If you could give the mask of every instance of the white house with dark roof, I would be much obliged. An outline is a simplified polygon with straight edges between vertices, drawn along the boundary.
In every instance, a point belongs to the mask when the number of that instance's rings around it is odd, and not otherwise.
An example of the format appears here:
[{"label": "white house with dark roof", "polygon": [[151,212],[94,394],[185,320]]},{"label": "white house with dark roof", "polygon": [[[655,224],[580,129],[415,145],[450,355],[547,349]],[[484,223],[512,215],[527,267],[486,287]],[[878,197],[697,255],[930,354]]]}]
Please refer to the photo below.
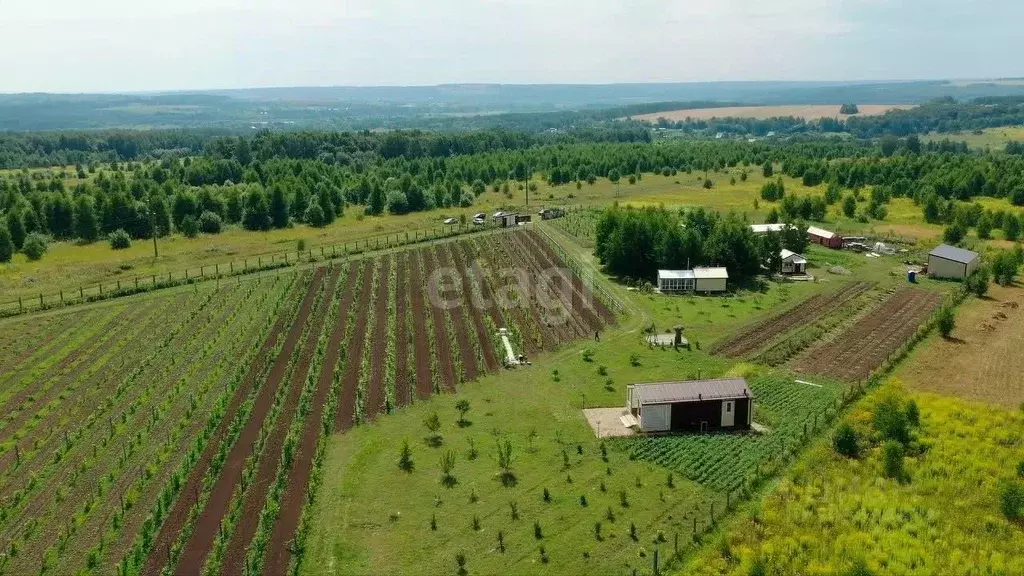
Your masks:
[{"label": "white house with dark roof", "polygon": [[632,416],[639,422],[640,429],[645,432],[735,430],[747,430],[751,428],[754,400],[754,396],[744,378],[723,378],[710,380],[661,382],[629,385],[627,389],[627,408]]}]

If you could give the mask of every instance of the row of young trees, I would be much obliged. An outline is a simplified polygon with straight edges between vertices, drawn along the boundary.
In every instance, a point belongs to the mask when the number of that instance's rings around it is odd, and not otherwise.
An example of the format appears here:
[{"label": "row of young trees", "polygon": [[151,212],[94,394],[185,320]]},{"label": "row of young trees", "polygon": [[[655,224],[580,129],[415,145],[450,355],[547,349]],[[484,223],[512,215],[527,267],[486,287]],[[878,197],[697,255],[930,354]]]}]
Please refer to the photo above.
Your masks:
[{"label": "row of young trees", "polygon": [[687,269],[700,266],[722,266],[727,268],[731,282],[746,283],[764,270],[778,270],[781,264],[780,251],[785,248],[798,252],[804,251],[807,244],[806,227],[798,222],[778,234],[755,235],[747,222],[735,214],[722,215],[701,208],[676,212],[654,207],[638,208],[613,206],[603,212],[596,225],[595,238],[595,253],[609,273],[624,278],[654,281],[658,269]]}]

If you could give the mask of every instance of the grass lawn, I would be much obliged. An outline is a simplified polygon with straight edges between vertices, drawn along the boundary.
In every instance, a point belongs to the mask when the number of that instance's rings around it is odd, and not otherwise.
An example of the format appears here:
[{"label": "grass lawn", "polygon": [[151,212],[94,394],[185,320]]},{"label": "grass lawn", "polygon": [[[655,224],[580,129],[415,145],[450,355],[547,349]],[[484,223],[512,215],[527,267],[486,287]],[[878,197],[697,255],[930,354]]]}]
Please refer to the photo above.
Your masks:
[{"label": "grass lawn", "polygon": [[996,149],[1003,149],[1008,142],[1024,140],[1024,126],[1008,126],[1004,127],[989,128],[982,130],[980,135],[970,132],[938,133],[930,133],[921,138],[925,141],[939,141],[948,140],[956,142],[964,141],[972,148],[983,149],[987,148]]},{"label": "grass lawn", "polygon": [[[470,573],[566,573],[651,572],[653,548],[660,546],[664,563],[676,532],[685,535],[680,545],[688,543],[694,517],[705,518],[713,501],[723,510],[723,496],[677,475],[670,489],[666,470],[641,461],[630,461],[624,453],[609,448],[607,463],[602,460],[600,444],[579,412],[585,397],[586,406],[617,406],[625,403],[625,384],[636,381],[677,378],[700,371],[707,376],[723,373],[727,365],[700,352],[650,350],[641,344],[634,325],[606,334],[600,343],[584,342],[536,360],[532,366],[508,371],[462,386],[458,395],[437,397],[332,439],[326,456],[324,484],[319,494],[303,571],[315,574],[433,574],[456,570],[455,554],[464,552]],[[509,440],[513,445],[517,486],[505,488],[497,478],[496,442]],[[426,445],[423,419],[436,411],[441,416],[444,446],[436,448]],[[439,459],[448,449],[456,452],[455,487],[447,488],[440,483]],[[397,468],[401,444],[408,439],[416,469],[409,474]],[[456,400],[470,401],[469,426],[457,426]],[[502,530],[507,548],[504,555],[497,550],[497,533]],[[518,503],[520,520],[511,519],[510,501]],[[593,349],[593,362],[583,361],[582,347]],[[468,457],[471,438],[480,454],[475,460]],[[534,521],[541,523],[543,540],[534,537]],[[595,522],[602,522],[602,541],[595,535]],[[638,541],[631,540],[629,526],[636,524]],[[540,545],[545,548],[549,563],[541,563]],[[553,498],[549,504],[542,499],[545,487]],[[668,542],[654,542],[660,529]],[[474,530],[473,517],[479,518],[481,530]],[[436,518],[437,530],[430,530],[431,518]],[[623,490],[629,507],[621,506]],[[606,375],[598,375],[599,366],[605,366]],[[609,508],[616,520],[608,521]]]}]

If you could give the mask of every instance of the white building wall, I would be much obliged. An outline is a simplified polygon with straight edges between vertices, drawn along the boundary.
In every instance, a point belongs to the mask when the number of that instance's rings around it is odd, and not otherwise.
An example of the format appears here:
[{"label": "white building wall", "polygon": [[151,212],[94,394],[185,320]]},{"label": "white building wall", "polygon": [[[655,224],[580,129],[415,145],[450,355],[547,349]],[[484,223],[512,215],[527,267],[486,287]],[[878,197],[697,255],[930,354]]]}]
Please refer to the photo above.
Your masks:
[{"label": "white building wall", "polygon": [[656,405],[643,405],[641,411],[641,429],[645,431],[666,431],[670,429],[671,421],[671,404],[658,404]]},{"label": "white building wall", "polygon": [[[940,278],[961,279],[965,278],[965,268],[963,263],[951,261],[933,256],[929,256],[929,261],[928,274],[933,277]],[[975,259],[973,262],[967,265],[967,273],[972,272],[977,267],[978,259]]]},{"label": "white building wall", "polygon": [[698,278],[696,281],[696,286],[695,290],[698,292],[724,292],[727,288],[727,279],[707,278]]}]

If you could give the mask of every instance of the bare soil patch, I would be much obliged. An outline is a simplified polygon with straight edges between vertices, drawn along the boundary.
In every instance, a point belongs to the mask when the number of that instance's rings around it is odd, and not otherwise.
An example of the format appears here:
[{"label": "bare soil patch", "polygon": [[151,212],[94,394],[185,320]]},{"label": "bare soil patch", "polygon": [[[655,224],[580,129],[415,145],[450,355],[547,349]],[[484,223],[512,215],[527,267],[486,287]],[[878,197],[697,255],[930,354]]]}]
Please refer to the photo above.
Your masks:
[{"label": "bare soil patch", "polygon": [[971,299],[961,306],[957,314],[956,327],[948,340],[936,335],[919,348],[895,373],[908,386],[917,390],[958,396],[1014,408],[1019,407],[1024,400],[1024,336],[1024,289],[1018,286],[1004,287],[992,285],[987,299]]}]

